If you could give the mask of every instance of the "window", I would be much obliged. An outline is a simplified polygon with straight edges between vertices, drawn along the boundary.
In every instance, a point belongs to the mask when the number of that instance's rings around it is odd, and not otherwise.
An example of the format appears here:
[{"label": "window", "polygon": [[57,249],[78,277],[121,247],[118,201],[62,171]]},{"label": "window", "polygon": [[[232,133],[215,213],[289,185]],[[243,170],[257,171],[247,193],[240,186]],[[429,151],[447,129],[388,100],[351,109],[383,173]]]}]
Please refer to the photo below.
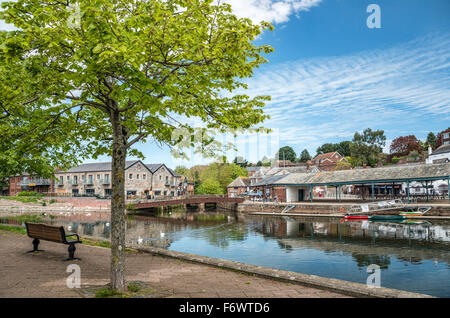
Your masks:
[{"label": "window", "polygon": [[104,176],[106,184],[107,183],[109,183],[109,174],[105,174]]},{"label": "window", "polygon": [[105,196],[111,196],[112,194],[112,189],[105,189]]},{"label": "window", "polygon": [[159,177],[159,180],[163,179],[162,178],[161,174]]},{"label": "window", "polygon": [[97,180],[100,180],[100,174],[97,174]]},{"label": "window", "polygon": [[85,175],[82,175],[82,179],[84,182],[85,178]]},{"label": "window", "polygon": [[166,176],[166,184],[169,184],[169,178],[170,177]]},{"label": "window", "polygon": [[67,176],[67,181],[70,181],[70,176]]},{"label": "window", "polygon": [[134,175],[130,174],[129,175],[129,179],[132,180],[132,176]]},{"label": "window", "polygon": [[90,196],[94,196],[95,192],[95,190],[93,189],[86,189],[86,195]]},{"label": "window", "polygon": [[63,184],[64,183],[63,176],[60,176],[60,180],[59,184]]},{"label": "window", "polygon": [[143,180],[146,180],[146,174],[143,174],[142,177]]},{"label": "window", "polygon": [[139,174],[137,174],[136,177],[137,181],[139,178]]},{"label": "window", "polygon": [[77,195],[79,194],[79,189],[72,189],[72,194],[76,196]]},{"label": "window", "polygon": [[93,182],[93,175],[89,175],[88,178],[88,184],[92,184]]},{"label": "window", "polygon": [[78,176],[74,176],[74,182],[72,183],[77,184]]},{"label": "window", "polygon": [[127,191],[127,195],[129,196],[130,195],[136,195],[136,191],[134,190],[129,190],[131,191]]}]

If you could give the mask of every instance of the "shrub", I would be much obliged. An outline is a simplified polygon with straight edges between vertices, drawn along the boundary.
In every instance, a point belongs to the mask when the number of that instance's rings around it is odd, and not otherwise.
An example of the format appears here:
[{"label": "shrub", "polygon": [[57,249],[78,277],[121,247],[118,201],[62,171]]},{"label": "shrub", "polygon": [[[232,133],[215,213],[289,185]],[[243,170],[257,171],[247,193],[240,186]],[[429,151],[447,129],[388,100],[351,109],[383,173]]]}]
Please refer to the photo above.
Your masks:
[{"label": "shrub", "polygon": [[23,191],[19,193],[18,192],[17,196],[22,196],[29,197],[29,196],[41,198],[43,195],[42,193],[38,193],[33,191]]}]

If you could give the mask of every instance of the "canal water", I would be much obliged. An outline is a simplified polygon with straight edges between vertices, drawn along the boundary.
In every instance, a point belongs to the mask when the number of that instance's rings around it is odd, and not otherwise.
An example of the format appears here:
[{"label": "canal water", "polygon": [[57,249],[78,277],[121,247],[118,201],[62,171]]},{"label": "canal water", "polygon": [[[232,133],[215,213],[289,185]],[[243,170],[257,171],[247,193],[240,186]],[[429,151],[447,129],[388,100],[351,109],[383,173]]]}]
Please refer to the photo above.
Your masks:
[{"label": "canal water", "polygon": [[[182,252],[237,261],[250,264],[344,280],[365,284],[369,276],[368,265],[377,264],[381,270],[380,280],[381,286],[443,297],[450,297],[450,222],[446,221],[374,222],[345,222],[340,218],[309,217],[253,216],[221,212],[189,213],[176,211],[144,216],[129,216],[127,223],[127,246],[152,246]],[[108,220],[85,220],[62,216],[48,222],[63,225],[70,231],[86,236],[108,239],[110,235],[110,225]]]}]

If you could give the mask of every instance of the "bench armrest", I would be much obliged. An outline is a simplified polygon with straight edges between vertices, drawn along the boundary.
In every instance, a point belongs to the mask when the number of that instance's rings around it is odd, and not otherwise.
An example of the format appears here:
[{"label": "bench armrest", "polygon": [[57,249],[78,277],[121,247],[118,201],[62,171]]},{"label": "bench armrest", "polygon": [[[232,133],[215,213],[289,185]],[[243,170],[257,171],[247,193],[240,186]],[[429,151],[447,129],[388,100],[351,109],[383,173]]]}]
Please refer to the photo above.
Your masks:
[{"label": "bench armrest", "polygon": [[78,234],[73,233],[75,234],[70,234],[66,235],[66,239],[67,237],[76,236],[77,237],[77,241],[80,241],[80,239],[78,235]]}]

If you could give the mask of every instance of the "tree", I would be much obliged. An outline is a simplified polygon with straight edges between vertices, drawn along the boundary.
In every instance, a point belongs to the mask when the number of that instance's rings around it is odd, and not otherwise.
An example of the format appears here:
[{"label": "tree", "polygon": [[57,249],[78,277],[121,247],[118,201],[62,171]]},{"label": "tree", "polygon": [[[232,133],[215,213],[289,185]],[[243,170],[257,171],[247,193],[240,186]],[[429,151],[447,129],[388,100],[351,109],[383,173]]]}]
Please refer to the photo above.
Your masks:
[{"label": "tree", "polygon": [[402,136],[397,138],[393,140],[390,146],[390,153],[397,156],[404,156],[408,155],[411,151],[416,151],[420,152],[422,151],[422,147],[417,139],[414,135],[411,135],[407,136]]},{"label": "tree", "polygon": [[430,132],[427,136],[426,143],[427,149],[429,144],[432,148],[433,149],[435,149],[436,137],[434,133],[432,132]]},{"label": "tree", "polygon": [[317,148],[317,152],[316,156],[322,154],[333,152],[337,152],[343,156],[343,157],[352,155],[351,154],[350,145],[351,145],[351,141],[343,141],[339,143],[326,143],[321,146]]},{"label": "tree", "polygon": [[321,146],[317,148],[316,152],[316,156],[318,156],[318,155],[336,151],[336,145],[331,143],[326,143]]},{"label": "tree", "polygon": [[222,194],[224,193],[223,189],[220,184],[219,181],[213,178],[209,178],[205,180],[204,180],[200,186],[199,185],[197,192],[195,193],[202,194]]},{"label": "tree", "polygon": [[339,152],[343,157],[347,156],[351,156],[351,151],[350,147],[351,145],[351,141],[343,141],[339,143],[338,143],[336,147],[336,152]]},{"label": "tree", "polygon": [[355,132],[354,137],[350,146],[352,159],[359,165],[367,164],[373,167],[380,161],[380,154],[385,144],[386,138],[383,130],[378,130],[374,131],[370,128],[366,128],[362,134]]},{"label": "tree", "polygon": [[245,168],[245,167],[249,166],[249,164],[247,160],[244,157],[238,156],[233,160],[233,163],[240,166]]},{"label": "tree", "polygon": [[[262,122],[268,117],[263,112],[263,105],[270,97],[259,96],[252,99],[245,95],[232,95],[236,89],[246,89],[246,84],[241,80],[252,76],[254,68],[267,61],[262,55],[273,51],[270,46],[255,46],[253,42],[265,28],[273,29],[269,23],[254,24],[248,19],[237,19],[228,4],[213,5],[211,1],[172,0],[160,1],[109,0],[59,1],[50,3],[38,0],[23,0],[1,4],[6,9],[0,13],[0,18],[15,25],[18,31],[8,32],[6,38],[1,44],[1,51],[8,66],[20,65],[23,72],[16,74],[9,72],[10,82],[21,82],[20,75],[25,74],[28,80],[21,84],[27,96],[35,96],[35,101],[16,102],[16,106],[32,117],[32,138],[48,149],[52,147],[57,159],[61,161],[88,156],[95,158],[106,154],[112,156],[111,247],[111,289],[125,291],[125,213],[124,172],[127,155],[144,156],[134,148],[137,143],[151,140],[172,147],[177,155],[185,155],[181,148],[197,145],[203,151],[215,143],[207,129],[248,129]],[[194,117],[207,125],[201,130],[179,120],[184,117]],[[65,138],[60,145],[57,134],[48,136],[49,128]],[[195,137],[202,134],[200,141]]]},{"label": "tree", "polygon": [[276,152],[275,158],[277,158],[277,160],[290,160],[291,162],[295,162],[297,157],[295,152],[292,147],[288,146],[283,146],[285,147],[281,147],[277,153]]},{"label": "tree", "polygon": [[311,157],[307,149],[304,149],[301,153],[299,160],[301,162],[306,162],[312,159],[311,158]]},{"label": "tree", "polygon": [[338,170],[350,170],[352,167],[351,163],[347,162],[343,160],[338,162],[337,161],[336,167],[333,169],[337,171]]}]

